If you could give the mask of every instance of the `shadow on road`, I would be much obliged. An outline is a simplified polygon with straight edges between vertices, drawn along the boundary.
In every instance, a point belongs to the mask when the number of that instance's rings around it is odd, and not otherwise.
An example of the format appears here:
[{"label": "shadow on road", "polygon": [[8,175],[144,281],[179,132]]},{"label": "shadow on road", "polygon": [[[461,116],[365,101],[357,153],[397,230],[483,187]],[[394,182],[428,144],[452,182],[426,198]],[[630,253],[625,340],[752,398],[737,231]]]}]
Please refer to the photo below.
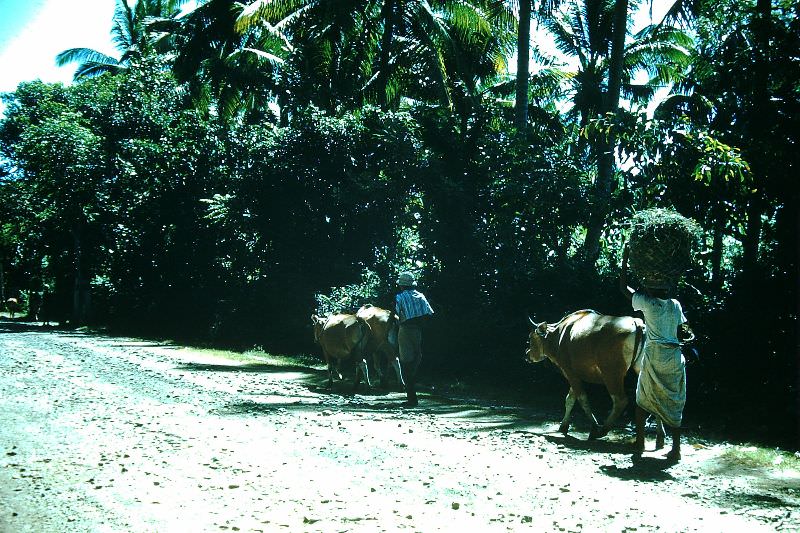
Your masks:
[{"label": "shadow on road", "polygon": [[631,452],[631,445],[625,442],[612,440],[603,440],[599,439],[591,440],[585,440],[579,439],[571,435],[543,435],[545,439],[549,442],[560,445],[573,450],[611,454],[622,454],[629,455]]},{"label": "shadow on road", "polygon": [[632,465],[628,467],[621,468],[615,465],[610,465],[599,467],[604,474],[617,479],[651,482],[657,482],[675,479],[670,473],[665,471],[668,468],[675,466],[676,462],[668,459],[649,457],[640,457],[634,454]]},{"label": "shadow on road", "polygon": [[[399,416],[427,416],[456,418],[474,423],[470,429],[472,433],[489,433],[495,431],[541,436],[548,433],[559,419],[560,404],[552,401],[554,408],[500,404],[489,396],[483,397],[480,393],[467,397],[462,394],[448,395],[441,384],[422,383],[419,388],[421,399],[419,406],[412,408],[400,407],[405,397],[400,387],[393,383],[387,388],[376,386],[369,388],[363,383],[354,391],[352,378],[334,382],[333,388],[327,386],[327,370],[299,364],[248,363],[244,364],[218,364],[186,363],[176,367],[179,371],[269,374],[283,374],[286,380],[299,385],[314,396],[304,397],[289,393],[282,399],[280,394],[271,393],[264,401],[237,401],[216,412],[224,415],[237,416],[241,415],[266,416],[283,411],[318,413],[331,409],[347,413],[369,413],[384,412]],[[584,450],[611,453],[626,453],[618,442],[594,441],[588,444],[573,437],[567,437],[567,441],[557,443],[576,449],[585,444]],[[577,420],[574,425],[577,432],[589,432],[589,425]],[[259,390],[252,390],[252,394],[259,395]]]},{"label": "shadow on road", "polygon": [[226,372],[274,373],[300,372],[312,375],[325,375],[326,378],[328,372],[308,367],[300,366],[277,365],[266,363],[251,363],[236,365],[214,364],[186,363],[176,367],[177,370],[187,371]]},{"label": "shadow on road", "polygon": [[42,323],[32,322],[14,319],[10,319],[5,317],[0,317],[0,334],[7,333],[43,332],[44,331],[71,331],[52,325],[43,325]]}]

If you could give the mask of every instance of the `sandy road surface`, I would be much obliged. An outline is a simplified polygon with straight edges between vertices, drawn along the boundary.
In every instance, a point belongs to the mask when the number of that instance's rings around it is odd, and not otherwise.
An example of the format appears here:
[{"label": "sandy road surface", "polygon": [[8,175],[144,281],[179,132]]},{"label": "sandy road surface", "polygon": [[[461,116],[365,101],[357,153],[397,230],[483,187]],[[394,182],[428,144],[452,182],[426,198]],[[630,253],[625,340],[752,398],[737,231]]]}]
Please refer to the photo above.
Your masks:
[{"label": "sandy road surface", "polygon": [[601,442],[585,443],[585,434],[558,435],[553,414],[424,395],[420,408],[402,411],[400,393],[354,395],[331,393],[318,385],[325,381],[320,370],[214,360],[191,350],[130,339],[86,335],[0,322],[0,532],[96,531],[616,531],[768,531],[800,529],[800,482],[787,474],[734,470],[719,459],[726,444],[687,444],[683,463],[670,466],[653,450],[635,462],[622,440],[628,436],[623,430]]}]

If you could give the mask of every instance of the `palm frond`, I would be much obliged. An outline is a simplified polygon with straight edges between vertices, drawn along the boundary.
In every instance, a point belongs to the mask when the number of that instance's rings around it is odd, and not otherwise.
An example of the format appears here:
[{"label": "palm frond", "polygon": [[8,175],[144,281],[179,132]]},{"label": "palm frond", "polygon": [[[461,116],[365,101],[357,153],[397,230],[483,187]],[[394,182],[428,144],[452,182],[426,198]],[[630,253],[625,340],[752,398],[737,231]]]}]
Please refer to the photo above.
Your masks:
[{"label": "palm frond", "polygon": [[318,2],[318,0],[257,0],[244,8],[238,18],[235,26],[236,30],[242,33],[249,30],[263,22],[268,22],[274,24],[288,17],[296,16]]},{"label": "palm frond", "polygon": [[128,67],[118,64],[111,64],[99,62],[87,61],[79,65],[73,77],[75,81],[95,77],[107,73],[115,74],[123,71]]},{"label": "palm frond", "polygon": [[112,37],[112,41],[117,49],[121,51],[128,50],[132,44],[138,41],[135,37],[135,32],[136,20],[133,12],[126,0],[117,0],[114,13],[111,33]]},{"label": "palm frond", "polygon": [[678,24],[684,27],[688,27],[697,14],[700,8],[700,2],[697,0],[674,0],[672,4],[666,13],[663,20],[659,25],[672,24]]},{"label": "palm frond", "polygon": [[684,95],[680,94],[672,95],[665,99],[655,110],[654,117],[658,119],[673,119],[682,116],[688,116],[698,122],[710,123],[714,113],[714,105],[709,99],[702,95],[697,93],[689,95]]},{"label": "palm frond", "polygon": [[230,55],[234,58],[239,55],[242,55],[246,53],[253,54],[262,63],[266,62],[275,69],[284,64],[284,59],[268,52],[262,50],[246,47],[234,52]]},{"label": "palm frond", "polygon": [[86,63],[91,62],[101,64],[116,65],[120,62],[117,59],[92,49],[86,48],[73,48],[60,52],[56,57],[56,62],[57,66],[64,66],[72,62]]}]

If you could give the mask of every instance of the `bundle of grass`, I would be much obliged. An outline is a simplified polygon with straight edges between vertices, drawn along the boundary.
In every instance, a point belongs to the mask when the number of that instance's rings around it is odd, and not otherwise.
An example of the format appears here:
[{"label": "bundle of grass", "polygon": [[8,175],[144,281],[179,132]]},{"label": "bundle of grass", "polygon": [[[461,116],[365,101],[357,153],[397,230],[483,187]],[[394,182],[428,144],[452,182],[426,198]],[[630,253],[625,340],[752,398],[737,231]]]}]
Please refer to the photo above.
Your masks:
[{"label": "bundle of grass", "polygon": [[631,222],[630,249],[629,263],[632,271],[645,287],[668,289],[675,286],[682,275],[691,265],[694,251],[702,235],[702,230],[694,220],[685,217],[673,210],[657,208],[653,208],[636,213]]}]

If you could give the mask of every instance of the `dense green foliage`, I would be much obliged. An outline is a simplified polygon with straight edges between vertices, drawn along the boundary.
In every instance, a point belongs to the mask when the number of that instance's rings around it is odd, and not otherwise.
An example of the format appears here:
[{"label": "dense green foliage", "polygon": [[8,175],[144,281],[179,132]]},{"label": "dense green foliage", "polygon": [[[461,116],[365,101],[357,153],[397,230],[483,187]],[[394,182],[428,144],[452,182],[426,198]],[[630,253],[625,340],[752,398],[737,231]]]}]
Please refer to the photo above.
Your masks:
[{"label": "dense green foliage", "polygon": [[[562,52],[577,59],[575,70],[535,53],[539,66],[529,75],[527,125],[514,126],[513,75],[505,71],[517,27],[509,3],[500,1],[258,2],[243,6],[228,0],[210,0],[182,15],[174,2],[140,1],[130,10],[120,0],[115,31],[126,37],[124,58],[100,66],[88,51],[61,56],[84,61],[71,87],[28,81],[4,97],[7,106],[0,125],[0,283],[5,295],[46,301],[41,313],[72,325],[90,323],[158,335],[297,353],[313,351],[309,317],[312,313],[353,310],[365,302],[388,306],[398,272],[416,271],[437,314],[426,336],[426,373],[456,372],[528,378],[537,371],[520,368],[529,315],[550,322],[579,307],[615,314],[631,313],[616,290],[621,245],[633,214],[652,207],[672,208],[698,222],[704,232],[698,258],[678,293],[698,337],[699,362],[689,369],[689,421],[711,421],[729,434],[791,442],[796,438],[797,191],[800,76],[797,7],[788,2],[741,3],[726,0],[694,2],[694,13],[675,8],[691,26],[695,40],[667,21],[628,36],[613,74],[614,9],[628,2],[563,2],[562,11],[537,10]],[[659,86],[674,83],[673,92],[651,117],[643,110]],[[609,86],[618,84],[622,106],[609,105]],[[600,249],[586,254],[587,241]]]}]

